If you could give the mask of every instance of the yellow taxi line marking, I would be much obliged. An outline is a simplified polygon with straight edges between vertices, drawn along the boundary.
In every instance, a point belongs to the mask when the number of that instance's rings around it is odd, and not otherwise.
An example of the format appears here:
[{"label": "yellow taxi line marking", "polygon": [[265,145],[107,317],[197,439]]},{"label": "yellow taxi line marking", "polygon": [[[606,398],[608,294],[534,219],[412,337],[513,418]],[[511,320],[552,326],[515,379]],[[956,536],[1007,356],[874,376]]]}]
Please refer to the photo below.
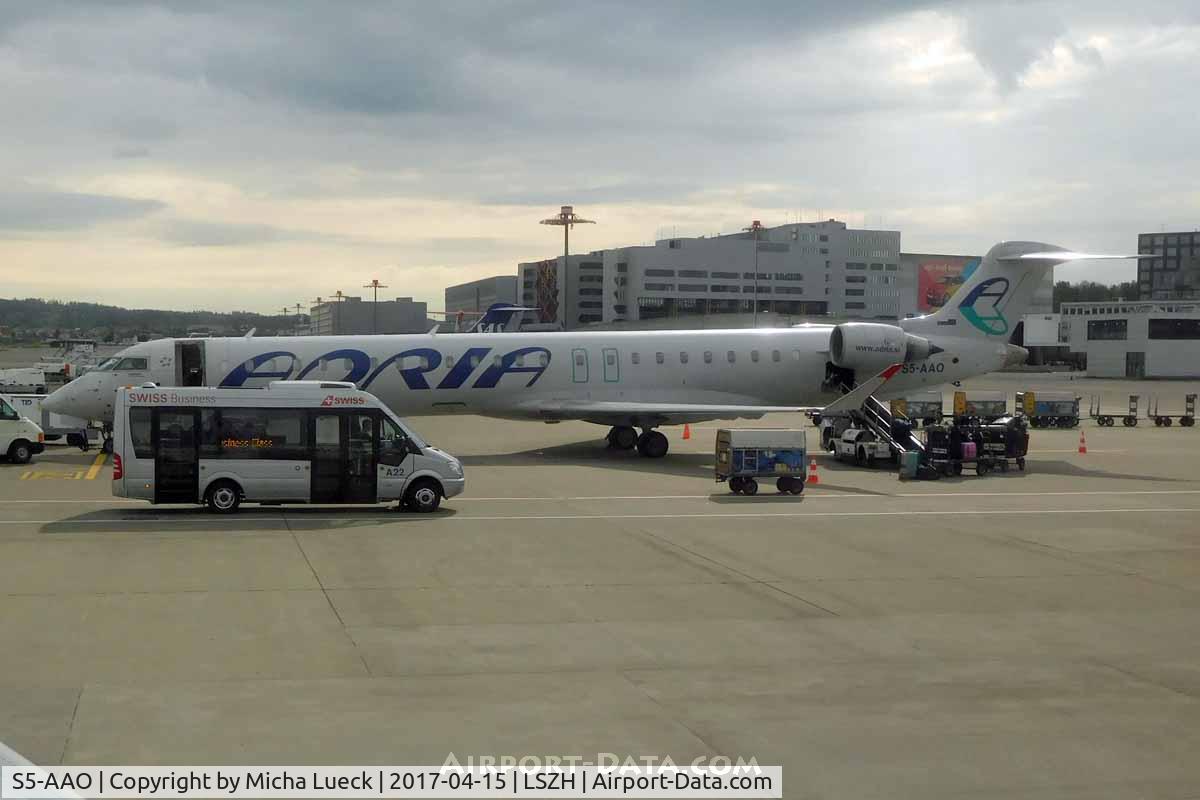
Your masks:
[{"label": "yellow taxi line marking", "polygon": [[94,480],[97,476],[101,468],[107,462],[107,454],[102,452],[98,453],[91,466],[86,473],[86,480]]}]

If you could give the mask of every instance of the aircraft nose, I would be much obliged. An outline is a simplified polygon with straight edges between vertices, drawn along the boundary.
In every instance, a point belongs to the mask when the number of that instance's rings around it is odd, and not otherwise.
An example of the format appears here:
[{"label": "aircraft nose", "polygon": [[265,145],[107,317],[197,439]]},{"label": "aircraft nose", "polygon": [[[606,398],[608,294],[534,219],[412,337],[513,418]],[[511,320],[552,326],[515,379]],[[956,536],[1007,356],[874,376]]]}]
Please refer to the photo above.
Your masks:
[{"label": "aircraft nose", "polygon": [[42,408],[56,414],[67,414],[67,406],[71,404],[71,384],[67,384],[59,388],[52,392],[44,398],[41,404]]}]

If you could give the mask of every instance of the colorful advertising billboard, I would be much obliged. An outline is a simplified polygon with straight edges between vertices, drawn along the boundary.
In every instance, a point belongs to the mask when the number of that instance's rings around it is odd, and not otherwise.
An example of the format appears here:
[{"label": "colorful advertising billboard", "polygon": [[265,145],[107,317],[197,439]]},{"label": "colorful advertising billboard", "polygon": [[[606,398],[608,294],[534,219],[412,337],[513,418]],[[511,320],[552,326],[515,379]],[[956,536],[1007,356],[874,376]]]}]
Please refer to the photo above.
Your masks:
[{"label": "colorful advertising billboard", "polygon": [[971,256],[915,255],[910,256],[916,261],[917,289],[917,308],[922,313],[930,313],[940,309],[978,266],[981,258]]},{"label": "colorful advertising billboard", "polygon": [[536,304],[539,310],[539,322],[546,323],[556,322],[558,318],[558,259],[538,261],[536,275]]}]

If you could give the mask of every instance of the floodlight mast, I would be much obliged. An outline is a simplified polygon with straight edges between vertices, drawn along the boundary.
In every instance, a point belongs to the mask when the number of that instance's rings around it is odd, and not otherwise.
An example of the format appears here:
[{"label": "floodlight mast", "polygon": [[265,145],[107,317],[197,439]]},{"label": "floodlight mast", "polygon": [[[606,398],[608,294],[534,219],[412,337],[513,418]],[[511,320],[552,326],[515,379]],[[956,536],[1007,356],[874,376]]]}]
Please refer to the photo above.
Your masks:
[{"label": "floodlight mast", "polygon": [[563,227],[564,237],[563,266],[563,301],[561,306],[563,314],[568,304],[568,283],[569,231],[575,224],[595,224],[595,221],[582,218],[574,213],[573,206],[565,205],[560,207],[560,213],[554,217],[541,220],[539,224]]}]

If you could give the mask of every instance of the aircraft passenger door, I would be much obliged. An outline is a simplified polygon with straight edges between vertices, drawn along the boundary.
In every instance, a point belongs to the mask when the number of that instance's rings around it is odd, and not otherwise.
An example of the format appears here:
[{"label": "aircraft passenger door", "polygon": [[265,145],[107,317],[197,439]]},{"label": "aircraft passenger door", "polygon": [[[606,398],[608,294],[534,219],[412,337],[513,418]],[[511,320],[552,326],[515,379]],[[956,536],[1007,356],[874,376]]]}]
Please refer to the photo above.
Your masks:
[{"label": "aircraft passenger door", "polygon": [[619,355],[617,349],[613,348],[602,348],[604,382],[619,382],[620,369],[619,364]]},{"label": "aircraft passenger door", "polygon": [[572,358],[573,380],[576,383],[585,383],[589,381],[588,366],[588,355],[586,350],[582,348],[576,348],[572,350]]},{"label": "aircraft passenger door", "polygon": [[205,357],[203,341],[190,341],[182,342],[176,341],[175,346],[175,373],[176,386],[197,387],[205,385]]},{"label": "aircraft passenger door", "polygon": [[156,443],[155,458],[154,503],[195,503],[198,499],[199,462],[198,457],[198,412],[193,410],[176,410],[160,407],[152,417],[151,441]]}]

